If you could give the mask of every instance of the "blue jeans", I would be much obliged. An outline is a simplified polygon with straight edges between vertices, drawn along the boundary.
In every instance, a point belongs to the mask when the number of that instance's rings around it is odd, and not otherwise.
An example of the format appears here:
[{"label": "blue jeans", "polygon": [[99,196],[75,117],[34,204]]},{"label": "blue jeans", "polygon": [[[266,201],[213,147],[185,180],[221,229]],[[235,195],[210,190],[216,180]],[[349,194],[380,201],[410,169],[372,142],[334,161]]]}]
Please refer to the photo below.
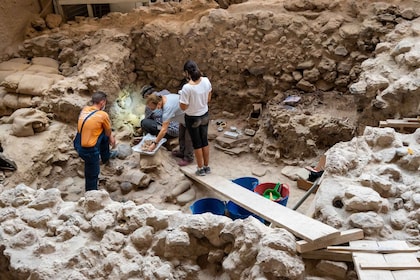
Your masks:
[{"label": "blue jeans", "polygon": [[109,137],[102,131],[95,146],[87,148],[82,147],[78,152],[80,157],[84,160],[85,164],[84,168],[85,178],[85,191],[97,190],[98,183],[98,179],[100,172],[100,158],[104,164],[109,161],[110,156],[109,141]]}]

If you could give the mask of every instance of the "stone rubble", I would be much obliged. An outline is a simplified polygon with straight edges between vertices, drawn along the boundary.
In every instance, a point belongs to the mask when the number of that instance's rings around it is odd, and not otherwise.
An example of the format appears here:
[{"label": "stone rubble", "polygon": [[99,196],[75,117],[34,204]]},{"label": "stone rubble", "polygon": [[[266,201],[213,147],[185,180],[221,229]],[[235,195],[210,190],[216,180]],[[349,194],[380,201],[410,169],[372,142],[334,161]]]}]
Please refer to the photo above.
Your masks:
[{"label": "stone rubble", "polygon": [[90,191],[77,202],[63,202],[57,189],[42,189],[35,190],[21,184],[0,194],[0,240],[4,247],[3,255],[11,262],[8,271],[0,272],[0,277],[12,277],[38,279],[132,279],[199,279],[202,273],[210,273],[231,279],[278,277],[284,277],[288,279],[302,279],[304,272],[304,264],[296,252],[295,237],[283,229],[268,228],[252,217],[244,220],[233,221],[226,217],[209,214],[197,215],[184,214],[178,211],[159,210],[148,204],[136,205],[131,201],[123,203],[112,201],[106,191]]}]

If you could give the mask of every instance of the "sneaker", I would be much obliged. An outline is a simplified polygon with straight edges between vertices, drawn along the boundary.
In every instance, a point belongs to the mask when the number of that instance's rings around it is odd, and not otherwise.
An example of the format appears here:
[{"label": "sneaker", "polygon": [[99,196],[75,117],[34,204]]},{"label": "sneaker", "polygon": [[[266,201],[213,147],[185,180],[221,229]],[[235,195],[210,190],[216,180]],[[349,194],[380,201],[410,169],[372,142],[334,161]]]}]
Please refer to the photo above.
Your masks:
[{"label": "sneaker", "polygon": [[198,176],[205,176],[206,174],[203,168],[197,168],[196,172],[194,173]]},{"label": "sneaker", "polygon": [[172,150],[172,155],[179,158],[183,158],[185,156],[178,150],[174,150],[173,152]]},{"label": "sneaker", "polygon": [[208,166],[203,166],[203,169],[206,174],[210,174],[211,172],[211,168]]},{"label": "sneaker", "polygon": [[186,166],[193,162],[193,160],[187,160],[183,159],[179,161],[178,160],[178,165],[181,166]]},{"label": "sneaker", "polygon": [[118,155],[118,151],[116,150],[111,150],[110,153],[110,157],[108,158],[112,159],[115,159]]}]

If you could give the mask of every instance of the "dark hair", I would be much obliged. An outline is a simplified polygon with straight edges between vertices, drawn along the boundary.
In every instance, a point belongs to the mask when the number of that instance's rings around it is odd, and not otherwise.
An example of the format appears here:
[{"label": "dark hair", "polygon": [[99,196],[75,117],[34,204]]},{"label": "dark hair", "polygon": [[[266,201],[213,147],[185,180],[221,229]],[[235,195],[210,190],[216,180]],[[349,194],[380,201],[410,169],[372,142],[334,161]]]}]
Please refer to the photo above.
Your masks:
[{"label": "dark hair", "polygon": [[150,85],[147,85],[142,88],[141,93],[143,98],[145,98],[149,95],[155,91],[154,87],[151,83]]},{"label": "dark hair", "polygon": [[102,100],[106,100],[107,99],[107,95],[103,92],[102,91],[98,91],[96,92],[92,95],[92,99],[91,100],[93,104],[99,104]]},{"label": "dark hair", "polygon": [[199,69],[197,64],[193,61],[192,60],[188,60],[184,65],[184,71],[185,71],[189,74],[190,78],[194,81],[197,81],[202,75],[202,74]]}]

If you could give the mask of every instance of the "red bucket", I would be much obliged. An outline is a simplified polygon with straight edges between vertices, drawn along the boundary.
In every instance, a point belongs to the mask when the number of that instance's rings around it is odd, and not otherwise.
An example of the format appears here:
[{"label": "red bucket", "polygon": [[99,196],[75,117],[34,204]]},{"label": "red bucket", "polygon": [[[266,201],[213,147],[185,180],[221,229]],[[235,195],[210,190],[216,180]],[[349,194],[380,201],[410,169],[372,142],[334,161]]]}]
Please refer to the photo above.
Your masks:
[{"label": "red bucket", "polygon": [[[279,188],[279,192],[281,195],[281,197],[274,201],[284,206],[288,205],[287,204],[288,199],[290,190],[290,188],[288,184],[281,184]],[[270,189],[274,189],[277,184],[278,183],[261,183],[255,187],[254,191],[262,196],[263,196],[265,190]]]}]

